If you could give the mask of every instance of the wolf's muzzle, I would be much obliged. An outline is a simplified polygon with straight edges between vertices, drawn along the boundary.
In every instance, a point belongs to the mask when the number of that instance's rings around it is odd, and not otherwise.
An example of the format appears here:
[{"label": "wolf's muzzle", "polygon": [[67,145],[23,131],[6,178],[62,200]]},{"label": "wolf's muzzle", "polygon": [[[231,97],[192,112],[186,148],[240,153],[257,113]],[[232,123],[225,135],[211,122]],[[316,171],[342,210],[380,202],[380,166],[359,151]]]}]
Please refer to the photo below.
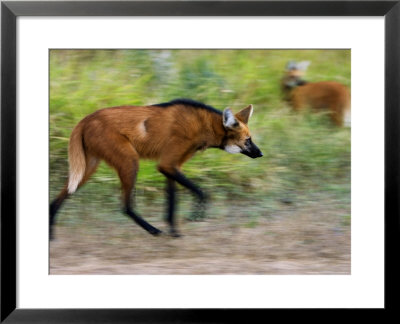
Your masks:
[{"label": "wolf's muzzle", "polygon": [[249,138],[245,146],[245,149],[240,152],[241,153],[252,158],[256,158],[264,156],[263,155],[261,151],[251,140]]}]

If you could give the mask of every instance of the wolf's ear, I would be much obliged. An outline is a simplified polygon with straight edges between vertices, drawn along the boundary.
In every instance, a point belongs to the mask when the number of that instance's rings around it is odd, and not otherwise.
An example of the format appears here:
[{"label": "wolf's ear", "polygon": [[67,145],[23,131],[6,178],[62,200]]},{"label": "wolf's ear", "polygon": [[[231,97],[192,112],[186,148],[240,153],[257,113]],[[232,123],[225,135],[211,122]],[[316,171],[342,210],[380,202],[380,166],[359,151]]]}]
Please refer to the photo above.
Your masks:
[{"label": "wolf's ear", "polygon": [[243,109],[237,113],[236,113],[235,117],[239,120],[246,124],[247,124],[249,119],[251,116],[253,112],[253,107],[254,106],[250,105],[249,106]]},{"label": "wolf's ear", "polygon": [[231,129],[235,128],[239,126],[239,124],[230,108],[225,108],[223,112],[223,126],[227,129]]},{"label": "wolf's ear", "polygon": [[297,66],[295,61],[289,61],[286,66],[286,70],[289,71],[298,69],[297,68]]},{"label": "wolf's ear", "polygon": [[304,71],[306,71],[308,67],[311,63],[310,61],[303,61],[301,62],[300,62],[296,64],[297,70]]}]

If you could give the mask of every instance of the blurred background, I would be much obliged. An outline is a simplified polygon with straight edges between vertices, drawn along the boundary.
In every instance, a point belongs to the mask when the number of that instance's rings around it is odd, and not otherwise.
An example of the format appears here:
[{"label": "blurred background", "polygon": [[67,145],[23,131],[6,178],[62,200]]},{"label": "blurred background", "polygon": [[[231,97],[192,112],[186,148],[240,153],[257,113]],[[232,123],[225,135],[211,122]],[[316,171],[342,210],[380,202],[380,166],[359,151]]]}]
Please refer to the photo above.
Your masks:
[{"label": "blurred background", "polygon": [[[206,219],[196,223],[189,219],[193,200],[189,191],[179,187],[177,217],[183,238],[152,237],[121,213],[120,184],[116,172],[103,163],[85,186],[67,200],[58,213],[55,230],[56,240],[50,244],[50,274],[57,274],[346,274],[350,274],[351,129],[334,126],[326,113],[294,112],[284,99],[279,85],[288,61],[312,61],[304,79],[311,81],[334,80],[351,87],[351,50],[50,50],[50,200],[54,199],[66,181],[68,172],[68,140],[73,127],[85,116],[101,108],[122,105],[144,105],[161,103],[177,98],[191,98],[221,110],[229,106],[236,112],[250,104],[254,105],[254,112],[249,122],[253,140],[263,153],[263,158],[253,160],[243,155],[233,155],[217,149],[210,149],[198,154],[183,166],[184,173],[211,196]],[[156,171],[156,162],[141,160],[135,194],[135,210],[148,221],[162,230],[168,230],[165,221],[165,178]]]}]

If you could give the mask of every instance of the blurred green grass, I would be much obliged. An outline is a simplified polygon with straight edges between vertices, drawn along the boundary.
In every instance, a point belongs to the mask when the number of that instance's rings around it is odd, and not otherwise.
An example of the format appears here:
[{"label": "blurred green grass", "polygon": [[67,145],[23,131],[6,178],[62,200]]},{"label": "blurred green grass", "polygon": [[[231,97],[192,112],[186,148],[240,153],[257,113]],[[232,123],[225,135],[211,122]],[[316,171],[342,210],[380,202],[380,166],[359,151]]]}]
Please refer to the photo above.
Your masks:
[{"label": "blurred green grass", "polygon": [[[350,203],[351,138],[350,130],[333,126],[325,114],[294,113],[283,100],[279,85],[287,60],[308,60],[312,62],[305,78],[310,81],[335,80],[351,87],[350,50],[50,50],[50,197],[54,198],[66,180],[68,170],[67,157],[68,139],[74,125],[87,115],[98,109],[111,106],[156,104],[180,97],[198,100],[222,110],[228,106],[237,111],[249,104],[254,104],[254,113],[249,123],[254,141],[264,153],[264,158],[253,160],[243,155],[232,155],[214,148],[198,154],[183,166],[184,172],[216,200],[260,200],[271,208],[284,201],[288,202],[315,199],[315,193],[332,196],[348,208]],[[77,193],[76,204],[90,202],[87,208],[104,208],[109,204],[113,210],[119,202],[119,180],[114,171],[102,163],[97,172],[82,190],[85,194]],[[136,192],[139,199],[156,204],[164,199],[164,178],[156,170],[156,162],[141,160]],[[180,190],[184,196],[189,194]]]}]

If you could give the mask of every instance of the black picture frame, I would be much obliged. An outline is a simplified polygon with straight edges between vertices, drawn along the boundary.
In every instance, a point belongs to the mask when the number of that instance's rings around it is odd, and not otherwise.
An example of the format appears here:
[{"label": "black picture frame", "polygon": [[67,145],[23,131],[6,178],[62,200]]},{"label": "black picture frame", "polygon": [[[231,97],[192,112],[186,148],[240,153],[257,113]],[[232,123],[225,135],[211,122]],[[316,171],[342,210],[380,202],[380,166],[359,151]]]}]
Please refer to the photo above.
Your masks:
[{"label": "black picture frame", "polygon": [[[394,1],[149,1],[81,1],[17,1],[5,1],[1,3],[1,203],[1,322],[12,323],[144,323],[152,322],[161,323],[241,322],[245,323],[258,322],[257,317],[265,318],[266,312],[279,312],[279,310],[230,310],[224,309],[204,310],[117,309],[16,309],[17,292],[16,281],[16,187],[16,145],[17,141],[16,114],[16,43],[17,39],[16,20],[18,16],[384,16],[385,20],[385,185],[385,305],[384,310],[376,310],[379,317],[397,309],[396,298],[399,289],[398,268],[393,261],[399,254],[400,209],[399,180],[400,180],[399,167],[400,146],[399,139],[400,117],[399,111],[400,91],[400,0]],[[309,317],[310,313],[297,310],[298,316]],[[242,320],[244,315],[248,320]]]}]

